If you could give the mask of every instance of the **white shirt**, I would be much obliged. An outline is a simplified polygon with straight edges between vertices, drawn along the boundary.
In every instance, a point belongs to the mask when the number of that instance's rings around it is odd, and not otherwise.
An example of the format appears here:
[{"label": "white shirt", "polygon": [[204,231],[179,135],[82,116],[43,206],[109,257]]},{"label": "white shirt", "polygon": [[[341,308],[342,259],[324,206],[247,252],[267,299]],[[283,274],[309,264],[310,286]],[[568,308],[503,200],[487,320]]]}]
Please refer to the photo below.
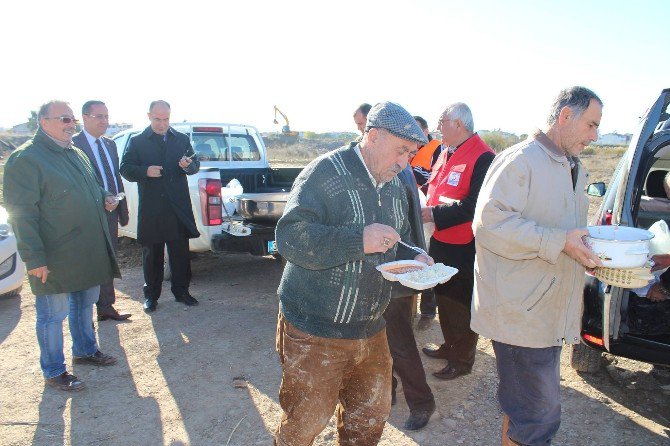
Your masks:
[{"label": "white shirt", "polygon": [[106,159],[105,161],[111,169],[113,179],[116,190],[118,191],[119,189],[114,167],[108,149],[104,140],[102,137],[96,138],[88,133],[84,128],[83,132],[91,148],[96,161],[97,167],[102,179],[104,189],[108,191],[110,190],[106,177],[105,172],[99,153],[98,147],[95,142],[98,138],[101,142]]}]

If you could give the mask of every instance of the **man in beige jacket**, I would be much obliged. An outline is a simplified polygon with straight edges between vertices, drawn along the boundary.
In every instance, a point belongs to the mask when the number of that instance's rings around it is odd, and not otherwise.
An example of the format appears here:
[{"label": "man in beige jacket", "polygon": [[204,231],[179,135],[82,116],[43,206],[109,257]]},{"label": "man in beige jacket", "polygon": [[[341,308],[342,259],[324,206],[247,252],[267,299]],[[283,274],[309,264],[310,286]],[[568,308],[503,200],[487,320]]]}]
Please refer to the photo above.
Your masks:
[{"label": "man in beige jacket", "polygon": [[561,92],[554,102],[545,132],[537,131],[526,140],[500,153],[493,162],[486,176],[477,202],[473,224],[476,246],[475,279],[471,325],[472,330],[493,340],[499,378],[498,398],[505,415],[502,445],[548,445],[560,426],[559,375],[561,344],[579,342],[584,271],[602,263],[583,243],[589,199],[583,194],[588,176],[578,157],[585,147],[595,140],[602,113],[602,101],[591,91],[583,87],[572,87]]}]

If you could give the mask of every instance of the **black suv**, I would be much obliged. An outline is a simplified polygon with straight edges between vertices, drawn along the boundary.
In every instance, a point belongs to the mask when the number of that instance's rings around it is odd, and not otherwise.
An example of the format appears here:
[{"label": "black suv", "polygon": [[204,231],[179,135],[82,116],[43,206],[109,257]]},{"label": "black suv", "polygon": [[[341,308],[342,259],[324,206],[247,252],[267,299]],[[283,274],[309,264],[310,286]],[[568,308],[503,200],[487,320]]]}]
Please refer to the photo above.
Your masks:
[{"label": "black suv", "polygon": [[[637,295],[631,290],[606,285],[588,274],[584,290],[584,310],[581,335],[583,343],[572,346],[571,355],[571,366],[579,371],[594,372],[600,369],[602,352],[659,365],[670,366],[670,300],[655,303]],[[619,163],[607,188],[604,183],[593,183],[588,186],[587,195],[604,198],[592,225],[618,225],[645,228],[662,219],[670,224],[670,204],[662,186],[663,177],[670,169],[670,89],[665,89],[640,121],[639,129]],[[649,210],[639,203],[653,201],[656,196],[661,204]]]}]

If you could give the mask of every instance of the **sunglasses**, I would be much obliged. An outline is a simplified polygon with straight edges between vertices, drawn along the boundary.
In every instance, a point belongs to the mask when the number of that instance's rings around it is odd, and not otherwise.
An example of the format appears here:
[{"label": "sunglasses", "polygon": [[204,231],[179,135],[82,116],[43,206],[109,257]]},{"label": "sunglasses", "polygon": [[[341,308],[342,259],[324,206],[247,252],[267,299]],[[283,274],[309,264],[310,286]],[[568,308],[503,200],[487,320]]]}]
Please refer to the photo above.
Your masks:
[{"label": "sunglasses", "polygon": [[77,124],[79,122],[76,118],[68,116],[61,116],[57,117],[46,117],[43,119],[57,119],[61,121],[62,123],[66,124],[73,123]]}]

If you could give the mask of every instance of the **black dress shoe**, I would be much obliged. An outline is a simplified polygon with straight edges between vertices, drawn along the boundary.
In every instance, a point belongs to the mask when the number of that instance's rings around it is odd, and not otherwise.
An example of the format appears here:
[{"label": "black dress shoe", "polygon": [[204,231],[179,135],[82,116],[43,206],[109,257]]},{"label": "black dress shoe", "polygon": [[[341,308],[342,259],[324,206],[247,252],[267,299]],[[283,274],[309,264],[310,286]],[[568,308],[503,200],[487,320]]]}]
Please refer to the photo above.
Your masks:
[{"label": "black dress shoe", "polygon": [[451,365],[448,365],[441,370],[433,373],[434,376],[440,379],[445,380],[452,380],[460,376],[465,375],[471,373],[471,369],[465,369]]},{"label": "black dress shoe", "polygon": [[112,307],[110,310],[98,310],[97,315],[98,321],[104,321],[110,319],[117,321],[121,321],[126,320],[131,317],[131,314],[124,314],[118,313],[118,311]]},{"label": "black dress shoe", "polygon": [[448,354],[448,350],[443,346],[445,345],[441,345],[441,346],[437,348],[427,347],[423,347],[422,350],[423,353],[432,358],[447,359]]},{"label": "black dress shoe", "polygon": [[194,297],[187,293],[186,294],[180,295],[175,297],[176,301],[179,302],[183,303],[188,306],[194,306],[199,304],[199,303]]},{"label": "black dress shoe", "polygon": [[415,410],[411,410],[409,418],[405,421],[404,428],[410,431],[415,431],[425,427],[435,410],[434,404],[433,407],[429,409]]},{"label": "black dress shoe", "polygon": [[146,299],[144,303],[144,311],[147,312],[152,312],[156,310],[157,306],[157,300],[152,298],[146,298]]}]

